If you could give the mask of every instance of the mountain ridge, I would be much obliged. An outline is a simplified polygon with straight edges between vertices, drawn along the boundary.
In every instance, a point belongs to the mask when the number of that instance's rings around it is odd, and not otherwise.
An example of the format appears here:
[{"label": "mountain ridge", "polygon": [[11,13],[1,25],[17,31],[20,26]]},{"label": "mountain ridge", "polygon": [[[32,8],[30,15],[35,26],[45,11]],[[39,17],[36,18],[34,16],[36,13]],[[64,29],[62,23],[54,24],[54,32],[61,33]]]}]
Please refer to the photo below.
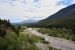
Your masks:
[{"label": "mountain ridge", "polygon": [[75,11],[75,4],[71,5],[67,7],[60,10],[56,13],[43,20],[39,21],[42,22],[44,22],[42,21],[46,22],[50,20],[55,20],[59,18],[65,17],[66,16],[70,16],[71,13]]}]

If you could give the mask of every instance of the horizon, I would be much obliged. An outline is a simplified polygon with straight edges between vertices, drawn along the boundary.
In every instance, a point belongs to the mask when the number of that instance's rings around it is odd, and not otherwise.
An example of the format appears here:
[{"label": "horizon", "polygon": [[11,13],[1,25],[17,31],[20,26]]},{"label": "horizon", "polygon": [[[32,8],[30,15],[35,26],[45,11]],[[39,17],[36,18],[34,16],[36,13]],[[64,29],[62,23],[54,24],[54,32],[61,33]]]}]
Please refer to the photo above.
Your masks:
[{"label": "horizon", "polygon": [[0,0],[0,18],[3,19],[7,19],[5,20],[9,19],[11,23],[12,22],[20,22],[24,20],[30,19],[35,20],[40,20],[44,19],[53,14],[66,7],[75,3],[75,0],[29,0],[31,1],[25,0]]}]

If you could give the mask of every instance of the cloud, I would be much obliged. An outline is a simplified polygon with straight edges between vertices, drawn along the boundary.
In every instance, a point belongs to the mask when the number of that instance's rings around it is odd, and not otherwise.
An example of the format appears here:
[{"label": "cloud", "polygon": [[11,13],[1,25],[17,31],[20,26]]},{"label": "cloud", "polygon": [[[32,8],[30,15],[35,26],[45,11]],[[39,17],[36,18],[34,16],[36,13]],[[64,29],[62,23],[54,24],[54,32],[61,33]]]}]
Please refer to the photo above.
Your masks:
[{"label": "cloud", "polygon": [[[12,19],[13,21],[17,19],[18,18],[22,20],[28,19],[29,18],[33,18],[34,15],[34,19],[38,19],[36,18],[37,16],[39,20],[40,19],[48,18],[47,17],[55,13],[61,9],[67,6],[65,5],[57,5],[59,2],[60,1],[62,0],[0,0],[0,15],[3,15],[3,17],[0,17],[1,18],[5,18],[5,16],[11,16],[9,17],[8,18],[12,17]],[[15,16],[17,18],[13,19]],[[75,4],[75,0],[73,0],[74,2]],[[72,1],[72,3],[73,3],[73,2]]]},{"label": "cloud", "polygon": [[75,4],[75,0],[73,0],[73,2],[71,3]]},{"label": "cloud", "polygon": [[14,17],[1,14],[0,13],[0,18],[3,19],[8,19],[6,20],[10,19],[10,22],[14,23],[12,22],[19,22],[24,20],[18,17]]}]

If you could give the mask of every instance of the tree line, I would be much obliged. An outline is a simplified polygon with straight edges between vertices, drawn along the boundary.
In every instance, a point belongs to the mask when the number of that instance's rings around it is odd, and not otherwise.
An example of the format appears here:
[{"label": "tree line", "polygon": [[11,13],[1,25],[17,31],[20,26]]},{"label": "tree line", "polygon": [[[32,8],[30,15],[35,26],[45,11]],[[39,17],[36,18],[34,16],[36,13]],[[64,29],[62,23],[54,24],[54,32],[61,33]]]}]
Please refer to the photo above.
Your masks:
[{"label": "tree line", "polygon": [[[19,32],[20,26],[16,25],[16,26],[11,24],[10,21],[11,20],[4,20],[0,19],[0,36],[3,37],[6,35],[7,31],[5,30],[10,30],[14,32],[19,36]],[[9,28],[11,29],[8,29]]]}]

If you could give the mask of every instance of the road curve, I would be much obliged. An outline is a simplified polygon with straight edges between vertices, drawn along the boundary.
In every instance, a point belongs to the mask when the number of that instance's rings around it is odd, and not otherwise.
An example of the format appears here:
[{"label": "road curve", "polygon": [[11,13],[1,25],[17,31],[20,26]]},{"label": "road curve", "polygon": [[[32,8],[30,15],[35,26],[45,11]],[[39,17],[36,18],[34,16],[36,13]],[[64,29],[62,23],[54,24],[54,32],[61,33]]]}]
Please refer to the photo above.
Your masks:
[{"label": "road curve", "polygon": [[51,45],[56,48],[64,50],[75,50],[75,42],[68,40],[67,40],[60,38],[49,36],[41,33],[37,31],[32,29],[33,28],[28,28],[27,31],[31,33],[37,35],[35,36],[40,36],[44,38],[45,38],[46,41],[50,42],[50,46]]}]

